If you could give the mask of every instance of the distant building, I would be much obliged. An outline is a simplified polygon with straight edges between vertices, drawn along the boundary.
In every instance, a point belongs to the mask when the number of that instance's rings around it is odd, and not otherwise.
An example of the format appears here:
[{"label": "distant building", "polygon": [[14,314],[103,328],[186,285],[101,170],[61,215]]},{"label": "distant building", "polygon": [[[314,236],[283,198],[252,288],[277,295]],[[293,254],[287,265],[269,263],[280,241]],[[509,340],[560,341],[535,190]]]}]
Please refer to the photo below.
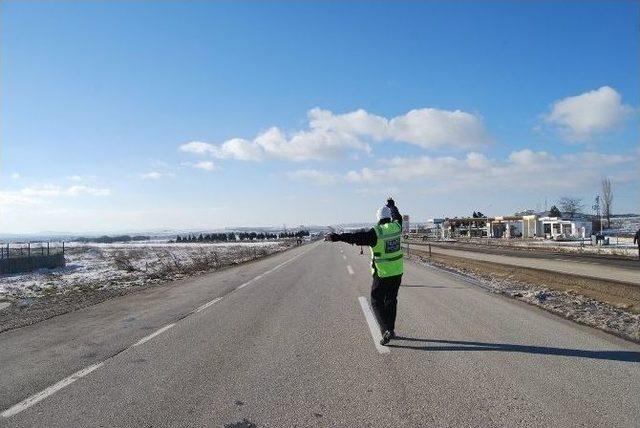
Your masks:
[{"label": "distant building", "polygon": [[513,238],[543,238],[550,239],[573,238],[585,238],[590,236],[592,232],[591,222],[579,220],[566,220],[556,217],[540,216],[536,214],[500,216],[485,218],[446,218],[442,224],[442,231],[441,236],[445,238],[466,237]]},{"label": "distant building", "polygon": [[543,217],[538,220],[539,226],[540,236],[551,239],[555,239],[564,237],[585,238],[591,235],[592,231],[592,226],[591,222],[585,221],[581,221],[563,220],[557,217]]}]

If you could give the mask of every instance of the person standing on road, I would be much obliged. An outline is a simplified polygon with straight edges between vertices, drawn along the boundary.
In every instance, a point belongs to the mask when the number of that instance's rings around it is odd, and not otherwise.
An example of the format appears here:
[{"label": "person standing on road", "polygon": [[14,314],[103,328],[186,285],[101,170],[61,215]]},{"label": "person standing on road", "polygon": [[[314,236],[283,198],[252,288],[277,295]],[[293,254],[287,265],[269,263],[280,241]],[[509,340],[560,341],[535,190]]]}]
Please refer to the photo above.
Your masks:
[{"label": "person standing on road", "polygon": [[393,199],[389,198],[386,205],[382,206],[377,212],[378,223],[368,231],[338,234],[332,232],[325,237],[326,241],[334,242],[339,241],[351,244],[371,247],[372,260],[371,265],[373,278],[371,292],[371,304],[382,333],[381,345],[386,345],[391,339],[395,338],[395,324],[397,308],[397,296],[403,273],[403,252],[401,247],[402,217]]},{"label": "person standing on road", "polygon": [[640,230],[639,228],[634,237],[634,244],[637,244],[638,246],[638,256],[640,260]]}]

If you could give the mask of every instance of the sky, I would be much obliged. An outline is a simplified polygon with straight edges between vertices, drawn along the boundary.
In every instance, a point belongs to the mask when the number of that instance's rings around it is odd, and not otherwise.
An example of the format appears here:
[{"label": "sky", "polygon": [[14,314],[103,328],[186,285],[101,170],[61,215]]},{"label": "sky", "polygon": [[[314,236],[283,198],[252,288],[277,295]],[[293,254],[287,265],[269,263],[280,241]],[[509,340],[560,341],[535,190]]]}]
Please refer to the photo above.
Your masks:
[{"label": "sky", "polygon": [[564,196],[581,198],[588,213],[605,176],[613,181],[615,213],[640,212],[640,66],[640,3],[631,1],[551,2],[185,2],[152,1],[28,2],[2,0],[0,6],[0,233],[68,232],[329,224],[374,221],[376,209],[392,194],[401,211],[417,221],[446,216],[466,216],[478,210],[488,215],[503,215],[526,209],[545,209]]}]

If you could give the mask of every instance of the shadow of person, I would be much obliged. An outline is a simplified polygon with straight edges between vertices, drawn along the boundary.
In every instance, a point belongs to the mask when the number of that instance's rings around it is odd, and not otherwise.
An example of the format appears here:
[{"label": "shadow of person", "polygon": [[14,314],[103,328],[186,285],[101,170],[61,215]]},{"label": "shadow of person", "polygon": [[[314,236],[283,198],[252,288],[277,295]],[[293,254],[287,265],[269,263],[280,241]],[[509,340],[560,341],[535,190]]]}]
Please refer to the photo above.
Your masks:
[{"label": "shadow of person", "polygon": [[607,350],[602,351],[552,347],[501,343],[491,343],[468,341],[425,339],[398,336],[395,340],[416,343],[416,342],[423,343],[423,345],[400,344],[393,342],[387,345],[388,347],[424,351],[492,351],[522,353],[596,359],[601,360],[621,361],[628,362],[640,362],[640,352],[633,351]]}]

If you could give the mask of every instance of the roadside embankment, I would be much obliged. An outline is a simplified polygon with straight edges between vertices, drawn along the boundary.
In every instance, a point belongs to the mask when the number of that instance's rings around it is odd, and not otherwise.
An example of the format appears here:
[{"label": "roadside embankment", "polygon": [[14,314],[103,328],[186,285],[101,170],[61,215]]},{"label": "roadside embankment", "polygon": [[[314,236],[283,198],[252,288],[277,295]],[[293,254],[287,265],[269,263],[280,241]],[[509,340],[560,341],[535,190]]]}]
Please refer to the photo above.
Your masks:
[{"label": "roadside embankment", "polygon": [[465,248],[445,246],[439,244],[423,244],[409,243],[410,252],[414,249],[430,250],[431,252],[449,256],[499,264],[510,265],[517,267],[524,267],[573,275],[583,276],[603,280],[618,282],[624,282],[640,286],[640,263],[636,260],[614,260],[607,258],[598,258],[573,255],[531,254],[489,251],[479,248],[472,250]]},{"label": "roadside embankment", "polygon": [[67,267],[56,269],[45,269],[29,273],[0,277],[0,332],[32,324],[58,315],[87,307],[115,297],[142,290],[168,282],[200,275],[232,266],[260,259],[286,250],[296,245],[289,242],[274,242],[263,245],[255,244],[232,244],[226,245],[208,244],[118,245],[110,244],[84,245],[68,248],[66,253]]},{"label": "roadside embankment", "polygon": [[409,257],[422,263],[449,270],[469,276],[477,280],[487,289],[540,307],[574,321],[587,325],[639,342],[640,338],[640,285],[599,279],[544,270],[459,257],[432,252],[430,258],[427,249],[416,249],[412,246]]},{"label": "roadside embankment", "polygon": [[580,241],[561,241],[516,239],[494,239],[478,238],[454,240],[432,240],[426,241],[413,239],[406,241],[419,245],[431,244],[443,248],[451,248],[495,254],[534,257],[565,256],[579,257],[589,260],[598,260],[619,261],[621,265],[625,262],[638,262],[638,248],[633,245],[632,241],[621,244],[601,245],[592,245],[588,242]]}]

